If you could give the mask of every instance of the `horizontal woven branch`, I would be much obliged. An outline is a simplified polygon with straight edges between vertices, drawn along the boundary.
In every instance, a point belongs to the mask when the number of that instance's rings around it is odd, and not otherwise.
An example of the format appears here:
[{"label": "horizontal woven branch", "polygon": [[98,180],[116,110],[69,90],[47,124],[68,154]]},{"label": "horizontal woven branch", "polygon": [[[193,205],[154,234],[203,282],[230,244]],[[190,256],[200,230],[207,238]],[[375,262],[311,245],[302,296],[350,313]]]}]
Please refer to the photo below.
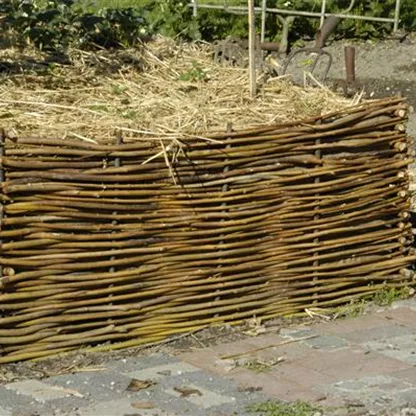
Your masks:
[{"label": "horizontal woven branch", "polygon": [[1,165],[5,177],[1,185],[2,206],[0,234],[2,275],[0,279],[0,363],[45,357],[83,347],[93,351],[130,347],[162,340],[170,335],[222,323],[238,324],[254,315],[265,318],[299,313],[312,306],[335,306],[373,293],[386,286],[399,287],[407,284],[414,276],[405,268],[416,259],[408,211],[410,206],[408,165],[412,160],[412,144],[404,130],[408,108],[401,98],[389,98],[342,110],[313,119],[240,131],[217,132],[202,138],[177,139],[164,138],[105,145],[75,140],[25,138],[5,139]]}]

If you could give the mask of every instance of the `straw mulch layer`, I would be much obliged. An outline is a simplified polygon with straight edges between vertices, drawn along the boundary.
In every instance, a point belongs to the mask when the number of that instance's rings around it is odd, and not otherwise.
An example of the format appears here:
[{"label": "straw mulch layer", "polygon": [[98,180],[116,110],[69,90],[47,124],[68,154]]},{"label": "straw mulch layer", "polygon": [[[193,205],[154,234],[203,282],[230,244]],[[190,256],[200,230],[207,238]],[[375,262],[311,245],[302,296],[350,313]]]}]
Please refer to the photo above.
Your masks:
[{"label": "straw mulch layer", "polygon": [[17,135],[42,137],[73,138],[81,136],[89,140],[112,141],[115,129],[126,129],[123,133],[126,138],[145,135],[149,133],[181,135],[223,130],[228,122],[232,122],[236,129],[296,120],[342,108],[350,104],[350,100],[346,100],[323,88],[302,88],[291,85],[286,79],[259,73],[259,96],[251,100],[249,92],[249,79],[247,69],[223,66],[213,62],[213,51],[211,45],[179,42],[163,38],[157,39],[134,50],[89,52],[74,50],[69,51],[69,62],[51,63],[50,58],[37,52],[10,50],[0,51],[0,117],[3,127]]},{"label": "straw mulch layer", "polygon": [[216,323],[240,323],[253,315],[264,318],[294,313],[313,307],[337,305],[375,291],[386,284],[393,287],[408,284],[413,275],[405,268],[416,258],[411,250],[412,236],[408,215],[409,201],[407,166],[410,162],[410,143],[403,126],[408,108],[399,97],[350,108],[313,119],[292,123],[207,135],[203,140],[192,136],[189,140],[166,138],[123,143],[120,135],[112,145],[88,143],[84,141],[37,138],[6,139],[2,165],[6,175],[2,184],[3,214],[1,233],[0,329],[1,363],[37,358],[85,347],[95,351],[137,346]]}]

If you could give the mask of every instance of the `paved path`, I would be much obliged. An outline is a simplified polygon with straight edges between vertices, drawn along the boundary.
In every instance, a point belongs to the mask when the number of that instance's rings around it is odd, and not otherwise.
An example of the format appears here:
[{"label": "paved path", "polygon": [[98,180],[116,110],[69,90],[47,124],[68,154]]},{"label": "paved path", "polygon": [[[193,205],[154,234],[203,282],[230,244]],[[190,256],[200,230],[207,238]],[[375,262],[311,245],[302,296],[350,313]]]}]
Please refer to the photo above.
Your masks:
[{"label": "paved path", "polygon": [[[174,356],[156,355],[107,362],[102,371],[86,372],[52,377],[41,380],[28,380],[10,383],[0,387],[0,416],[158,416],[242,416],[257,415],[247,410],[247,404],[264,402],[268,399],[301,400],[327,407],[323,414],[340,414],[357,415],[380,414],[384,411],[399,415],[416,415],[410,408],[416,409],[416,299],[396,302],[392,308],[360,317],[293,327],[232,343],[224,344]],[[236,359],[223,356],[237,355]],[[257,372],[263,366],[266,371]]]}]

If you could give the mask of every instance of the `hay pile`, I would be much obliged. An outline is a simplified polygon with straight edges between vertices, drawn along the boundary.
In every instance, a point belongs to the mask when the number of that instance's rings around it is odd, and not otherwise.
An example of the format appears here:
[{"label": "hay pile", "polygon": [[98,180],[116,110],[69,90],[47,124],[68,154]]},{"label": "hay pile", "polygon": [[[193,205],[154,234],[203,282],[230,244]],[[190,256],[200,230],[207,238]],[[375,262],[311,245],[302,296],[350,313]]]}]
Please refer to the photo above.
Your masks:
[{"label": "hay pile", "polygon": [[352,103],[323,88],[302,88],[291,85],[285,78],[269,78],[259,75],[260,91],[257,99],[250,100],[247,69],[226,67],[213,63],[211,46],[204,44],[183,44],[164,38],[159,38],[139,49],[118,52],[104,51],[93,53],[74,50],[69,53],[69,61],[61,64],[49,63],[45,55],[38,53],[23,53],[10,49],[0,52],[0,115],[2,126],[20,136],[54,137],[61,138],[79,136],[89,139],[114,140],[114,131],[119,128],[136,130],[141,133],[125,130],[124,136],[146,135],[148,131],[156,134],[201,133],[214,130],[224,130],[229,121],[236,129],[304,118],[344,107]]}]

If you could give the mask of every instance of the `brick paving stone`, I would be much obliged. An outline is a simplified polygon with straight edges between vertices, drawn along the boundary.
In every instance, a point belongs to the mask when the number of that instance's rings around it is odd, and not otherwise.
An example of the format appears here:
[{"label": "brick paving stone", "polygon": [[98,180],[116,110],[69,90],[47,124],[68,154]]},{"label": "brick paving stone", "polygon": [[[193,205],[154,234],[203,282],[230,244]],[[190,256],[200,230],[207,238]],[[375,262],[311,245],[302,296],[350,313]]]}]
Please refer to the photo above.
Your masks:
[{"label": "brick paving stone", "polygon": [[357,330],[350,332],[346,332],[341,335],[341,337],[349,341],[354,343],[363,344],[367,343],[371,341],[379,341],[384,339],[388,339],[399,336],[411,334],[411,329],[405,326],[392,323],[390,323],[383,326],[371,328],[363,330]]},{"label": "brick paving stone", "polygon": [[416,311],[409,308],[400,307],[395,309],[389,310],[382,313],[381,314],[384,318],[388,319],[416,330]]},{"label": "brick paving stone", "polygon": [[367,315],[354,318],[346,318],[335,321],[329,322],[325,322],[319,323],[314,325],[314,330],[319,333],[324,333],[338,335],[342,335],[346,333],[352,333],[356,331],[368,331],[386,325],[386,319],[381,316],[376,315]]},{"label": "brick paving stone", "polygon": [[33,410],[42,411],[41,416],[49,416],[50,414],[49,410],[44,403],[37,402],[33,397],[27,395],[21,394],[19,390],[7,389],[5,384],[5,386],[0,387],[0,402],[1,408],[6,410],[8,412],[15,413],[19,412],[23,414],[25,412],[29,409]]},{"label": "brick paving stone", "polygon": [[292,340],[307,338],[298,342],[312,348],[320,349],[329,351],[331,350],[345,348],[349,346],[349,342],[333,334],[321,333],[317,332],[313,327],[306,327],[308,328],[294,329],[282,329],[280,333],[282,337]]},{"label": "brick paving stone", "polygon": [[6,385],[5,388],[14,391],[18,394],[27,396],[32,398],[38,402],[43,403],[56,399],[59,399],[67,397],[71,395],[69,392],[66,392],[58,387],[52,386],[37,380],[24,380],[17,382],[11,383]]},{"label": "brick paving stone", "polygon": [[351,380],[344,380],[331,385],[325,386],[323,390],[333,396],[343,397],[346,402],[355,401],[365,404],[367,410],[377,411],[396,408],[406,406],[415,401],[416,397],[410,395],[416,391],[416,389],[409,388],[409,383],[405,382],[399,382],[392,377],[388,376],[372,376]]},{"label": "brick paving stone", "polygon": [[366,376],[361,378],[353,379],[348,379],[337,382],[332,385],[342,391],[346,391],[361,392],[366,388],[376,388],[382,385],[389,385],[395,381],[394,377],[387,375],[377,375],[373,376]]},{"label": "brick paving stone", "polygon": [[213,372],[214,373],[222,375],[227,373],[229,371],[227,365],[229,365],[225,361],[220,359],[211,349],[202,349],[194,352],[184,353],[177,356],[181,361],[188,363],[198,368]]},{"label": "brick paving stone", "polygon": [[337,378],[319,371],[303,366],[301,360],[297,360],[286,364],[285,363],[279,364],[270,371],[269,374],[277,379],[283,378],[292,382],[304,389],[311,389],[319,385],[328,384],[335,382]]},{"label": "brick paving stone", "polygon": [[400,404],[397,406],[406,407],[416,407],[416,388],[412,389],[411,389],[399,392],[397,395],[398,400],[400,400]]},{"label": "brick paving stone", "polygon": [[416,311],[416,298],[414,295],[412,298],[408,299],[395,301],[391,306],[391,309],[404,308],[408,308],[413,310]]},{"label": "brick paving stone", "polygon": [[310,359],[306,359],[302,360],[302,365],[306,367],[328,375],[338,377],[338,379],[343,379],[360,378],[366,375],[388,374],[395,371],[409,369],[411,366],[405,363],[382,355],[374,352],[367,354],[364,349],[353,349],[349,349],[331,352],[327,352],[320,357],[314,357]]},{"label": "brick paving stone", "polygon": [[9,411],[0,406],[0,416],[12,416],[12,415],[11,411]]},{"label": "brick paving stone", "polygon": [[334,335],[323,334],[323,335],[307,340],[303,341],[304,344],[312,348],[319,349],[325,351],[330,351],[342,349],[349,347],[350,343],[346,340]]},{"label": "brick paving stone", "polygon": [[207,409],[213,406],[217,406],[228,403],[236,403],[236,397],[223,395],[220,394],[207,389],[202,388],[199,384],[187,384],[185,388],[194,389],[201,394],[193,394],[183,398],[181,393],[173,389],[165,390],[165,393],[169,394],[178,398],[182,398],[182,400],[187,401],[201,408]]},{"label": "brick paving stone", "polygon": [[318,333],[313,329],[315,328],[310,327],[298,326],[300,327],[290,328],[283,328],[280,330],[280,334],[283,338],[296,339],[302,338],[315,335]]},{"label": "brick paving stone", "polygon": [[117,372],[128,372],[133,371],[165,365],[175,363],[180,361],[175,357],[160,353],[156,353],[151,355],[147,355],[138,359],[133,357],[125,358],[126,359],[111,360],[102,365],[107,369],[112,369]]},{"label": "brick paving stone", "polygon": [[120,394],[125,391],[132,378],[111,370],[108,370],[103,372],[87,373],[77,373],[69,375],[61,375],[52,377],[44,381],[51,387],[55,386],[65,388],[74,389],[87,398],[92,397],[97,400],[104,401],[114,400],[118,399]]},{"label": "brick paving stone", "polygon": [[138,379],[143,380],[149,379],[154,380],[159,380],[165,377],[166,375],[171,376],[180,375],[192,372],[199,371],[199,368],[187,363],[181,362],[175,362],[177,363],[166,364],[154,367],[138,370],[133,372],[123,373],[127,376]]},{"label": "brick paving stone", "polygon": [[234,365],[233,359],[221,358],[228,355],[232,355],[236,354],[240,357],[244,357],[244,353],[255,350],[258,347],[254,344],[244,341],[239,341],[235,343],[230,343],[220,344],[214,347],[200,350],[190,353],[186,353],[178,355],[178,358],[182,361],[186,362],[196,367],[222,375],[226,375]]},{"label": "brick paving stone", "polygon": [[372,350],[376,351],[380,354],[408,363],[408,364],[416,366],[416,335],[412,334],[402,336],[378,341],[369,342],[365,344],[366,347]]},{"label": "brick paving stone", "polygon": [[81,416],[116,416],[135,415],[139,414],[142,416],[152,415],[169,416],[173,416],[173,414],[169,414],[163,410],[156,407],[152,409],[139,409],[134,407],[134,403],[140,401],[136,401],[126,398],[121,399],[101,402],[97,402],[88,407],[83,409],[79,409],[77,413]]},{"label": "brick paving stone", "polygon": [[395,372],[391,373],[392,377],[398,380],[403,380],[412,383],[416,388],[416,367],[415,369],[414,367],[406,370],[402,370]]},{"label": "brick paving stone", "polygon": [[286,363],[294,359],[305,357],[310,357],[315,355],[315,351],[302,342],[296,342],[288,344],[280,345],[282,342],[286,342],[289,340],[276,334],[269,334],[267,335],[263,335],[250,339],[250,343],[254,345],[256,349],[274,346],[271,348],[267,348],[260,351],[256,352],[255,356],[261,359],[276,359],[280,357],[284,358]]},{"label": "brick paving stone", "polygon": [[274,347],[265,349],[257,353],[258,356],[264,356],[268,355],[275,356],[286,357],[286,359],[291,359],[303,357],[312,352],[311,351],[310,348],[303,344],[299,343],[294,343],[283,345],[278,345],[283,341],[288,341],[283,338],[270,336],[259,336],[252,340],[252,342],[255,346],[255,348],[263,348],[268,347],[273,345]]},{"label": "brick paving stone", "polygon": [[228,343],[220,344],[210,348],[213,352],[216,355],[220,358],[226,355],[239,354],[247,352],[252,350],[256,348],[255,344],[251,343],[251,338],[247,341],[240,341]]},{"label": "brick paving stone", "polygon": [[298,384],[283,378],[275,377],[266,372],[258,373],[254,373],[251,371],[243,368],[239,368],[229,374],[229,377],[238,383],[243,387],[248,387],[261,388],[265,395],[275,399],[288,400],[301,390],[300,386]]}]

